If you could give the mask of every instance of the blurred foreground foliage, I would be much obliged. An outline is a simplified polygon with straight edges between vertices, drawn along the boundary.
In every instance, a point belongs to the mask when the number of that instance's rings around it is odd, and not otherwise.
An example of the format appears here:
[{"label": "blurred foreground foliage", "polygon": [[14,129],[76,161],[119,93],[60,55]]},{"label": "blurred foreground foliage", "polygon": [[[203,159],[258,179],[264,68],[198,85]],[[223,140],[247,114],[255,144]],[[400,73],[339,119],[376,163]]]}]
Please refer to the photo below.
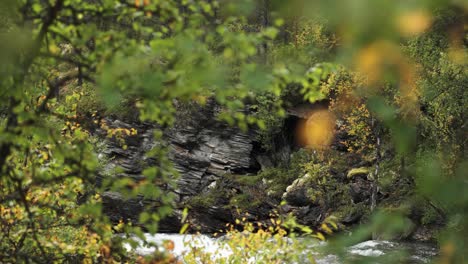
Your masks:
[{"label": "blurred foreground foliage", "polygon": [[[260,136],[267,146],[273,144],[270,132],[280,129],[289,103],[329,100],[332,112],[343,121],[342,127],[352,136],[344,144],[348,150],[371,158],[376,165],[374,190],[378,190],[379,167],[384,149],[392,149],[393,158],[401,161],[401,175],[414,181],[415,194],[428,200],[446,218],[446,229],[441,235],[440,263],[462,263],[467,260],[468,214],[466,143],[467,74],[467,5],[461,1],[396,2],[392,1],[300,1],[136,1],[114,0],[7,0],[0,3],[0,239],[0,262],[119,262],[132,261],[122,247],[123,242],[136,243],[114,235],[115,231],[134,234],[144,239],[143,230],[156,233],[158,220],[170,213],[171,198],[159,186],[171,183],[176,173],[167,157],[167,150],[162,143],[148,153],[159,165],[144,170],[145,180],[137,182],[112,177],[98,186],[95,181],[100,165],[95,153],[98,142],[90,127],[98,125],[112,137],[124,137],[137,133],[130,129],[110,129],[99,119],[106,114],[128,115],[137,111],[140,119],[157,123],[161,130],[155,132],[155,140],[161,140],[162,129],[173,125],[176,112],[175,101],[204,103],[212,97],[224,108],[219,118],[244,130],[258,127],[267,130]],[[131,197],[142,196],[159,209],[143,213],[140,219],[145,228],[127,223],[112,224],[103,213],[99,192],[112,189]],[[378,213],[371,224],[343,242],[347,244],[380,230],[385,234],[404,228],[398,214]]]}]

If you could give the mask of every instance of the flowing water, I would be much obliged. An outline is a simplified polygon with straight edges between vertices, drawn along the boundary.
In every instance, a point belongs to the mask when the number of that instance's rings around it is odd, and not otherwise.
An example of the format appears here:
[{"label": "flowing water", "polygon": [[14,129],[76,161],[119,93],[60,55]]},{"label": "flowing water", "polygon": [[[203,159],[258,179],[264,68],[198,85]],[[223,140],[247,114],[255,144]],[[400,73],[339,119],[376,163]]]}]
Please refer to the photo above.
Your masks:
[{"label": "flowing water", "polygon": [[[420,263],[429,263],[438,253],[436,246],[432,244],[421,243],[397,242],[373,240],[369,240],[347,248],[344,257],[347,260],[353,260],[359,263],[367,257],[384,257],[403,251],[409,253],[409,263],[419,264]],[[146,234],[147,241],[155,243],[160,246],[160,250],[164,250],[162,246],[163,242],[169,240],[174,243],[173,254],[181,258],[189,252],[191,245],[201,249],[215,258],[227,258],[232,252],[229,248],[222,243],[223,238],[215,238],[205,235],[190,235],[168,234],[156,234],[154,235]],[[318,264],[336,264],[349,263],[349,261],[344,261],[336,255],[332,254],[321,253],[326,246],[326,242],[316,242],[311,244],[308,248],[313,254],[315,259]],[[149,255],[154,251],[154,247],[148,247],[141,245],[135,249],[131,249],[127,244],[127,249],[132,250],[139,255]],[[375,260],[367,263],[380,263],[378,259],[373,259]],[[256,263],[253,259],[251,262]]]}]

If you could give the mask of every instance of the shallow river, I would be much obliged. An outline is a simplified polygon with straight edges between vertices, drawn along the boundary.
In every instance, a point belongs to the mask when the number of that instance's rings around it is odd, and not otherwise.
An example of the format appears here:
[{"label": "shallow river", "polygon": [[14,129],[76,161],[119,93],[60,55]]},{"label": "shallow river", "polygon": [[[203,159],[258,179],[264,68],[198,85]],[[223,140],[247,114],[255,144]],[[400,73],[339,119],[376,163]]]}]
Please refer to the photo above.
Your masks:
[{"label": "shallow river", "polygon": [[[434,245],[422,243],[409,243],[372,240],[369,240],[347,248],[345,256],[346,261],[341,260],[339,257],[333,254],[321,253],[327,244],[324,242],[317,242],[308,247],[313,253],[318,264],[337,264],[348,263],[348,260],[353,260],[359,263],[367,257],[385,257],[400,251],[405,251],[410,255],[409,262],[417,264],[422,263],[428,263],[437,255],[438,251]],[[169,240],[173,241],[174,245],[173,253],[177,256],[181,257],[189,251],[190,244],[196,244],[197,248],[201,248],[207,253],[211,253],[215,259],[217,257],[222,258],[228,256],[233,253],[229,249],[221,246],[220,239],[213,238],[205,235],[195,235],[163,234],[150,235],[146,235],[148,241],[153,242],[161,246],[164,241]],[[134,252],[140,255],[147,255],[153,252],[155,248],[140,246]],[[377,260],[368,263],[379,263]],[[131,250],[128,245],[127,250]]]}]

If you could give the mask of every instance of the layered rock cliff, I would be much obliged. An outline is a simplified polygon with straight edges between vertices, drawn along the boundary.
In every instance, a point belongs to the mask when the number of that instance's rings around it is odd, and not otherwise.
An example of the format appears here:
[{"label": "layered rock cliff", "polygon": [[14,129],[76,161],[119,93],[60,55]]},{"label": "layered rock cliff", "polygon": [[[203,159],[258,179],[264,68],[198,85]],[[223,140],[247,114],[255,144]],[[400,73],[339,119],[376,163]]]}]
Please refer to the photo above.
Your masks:
[{"label": "layered rock cliff", "polygon": [[[229,174],[248,175],[255,175],[260,169],[260,163],[266,159],[256,140],[255,131],[244,132],[216,119],[216,115],[220,110],[215,103],[210,102],[204,108],[198,107],[190,112],[190,118],[182,117],[184,121],[178,121],[174,127],[164,130],[164,140],[169,150],[169,157],[178,173],[176,188],[167,191],[176,194],[175,205],[176,212],[170,221],[163,222],[160,228],[162,231],[177,232],[180,226],[177,219],[177,211],[193,198],[213,188],[222,177]],[[105,171],[110,171],[119,166],[123,171],[119,173],[119,177],[127,177],[137,180],[143,179],[142,170],[149,165],[154,165],[154,161],[146,157],[145,153],[158,145],[153,139],[153,133],[157,126],[153,124],[139,122],[135,119],[125,120],[109,117],[104,119],[109,128],[134,128],[137,132],[135,136],[125,138],[126,149],[122,148],[121,142],[112,138],[107,140],[101,156],[106,162]],[[112,220],[127,219],[137,222],[137,216],[144,206],[144,201],[140,199],[125,200],[120,194],[113,192],[104,192],[103,197],[105,210]],[[220,205],[214,204],[207,208],[196,210],[191,215],[192,223],[201,227],[201,231],[215,231],[226,223],[234,220],[231,212]],[[97,131],[103,136],[105,131]]]}]

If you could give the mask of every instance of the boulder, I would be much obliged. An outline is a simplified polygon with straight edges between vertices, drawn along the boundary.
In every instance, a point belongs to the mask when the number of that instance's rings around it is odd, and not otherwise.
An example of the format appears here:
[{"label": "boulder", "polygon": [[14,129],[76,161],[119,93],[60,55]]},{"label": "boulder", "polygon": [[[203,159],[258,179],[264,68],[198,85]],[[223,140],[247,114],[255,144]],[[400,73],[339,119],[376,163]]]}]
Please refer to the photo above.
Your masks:
[{"label": "boulder", "polygon": [[300,224],[308,226],[312,226],[315,227],[320,225],[326,216],[324,211],[322,207],[318,206],[313,206],[309,205],[307,206],[297,207],[292,211],[298,222]]},{"label": "boulder", "polygon": [[352,198],[353,202],[356,203],[367,201],[369,198],[370,200],[372,190],[372,186],[371,182],[366,180],[362,178],[356,178],[352,181],[354,182],[349,183],[349,193]]},{"label": "boulder", "polygon": [[286,188],[286,192],[284,193],[283,194],[282,198],[289,204],[293,206],[305,206],[311,204],[311,199],[307,196],[307,192],[308,188],[307,184],[310,179],[311,176],[309,174],[305,174],[304,176],[295,180],[291,185]]}]

